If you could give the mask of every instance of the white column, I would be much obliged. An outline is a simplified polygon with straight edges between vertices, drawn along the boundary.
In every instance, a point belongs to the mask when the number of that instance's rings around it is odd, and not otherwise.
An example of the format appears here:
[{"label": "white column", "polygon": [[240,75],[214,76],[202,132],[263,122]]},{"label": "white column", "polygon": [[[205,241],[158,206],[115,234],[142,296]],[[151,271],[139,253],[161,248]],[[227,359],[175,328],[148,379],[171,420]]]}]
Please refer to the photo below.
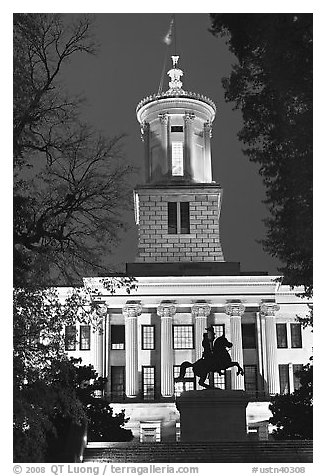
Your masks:
[{"label": "white column", "polygon": [[162,173],[164,174],[169,170],[171,169],[171,165],[169,159],[169,117],[167,113],[163,113],[158,115],[161,125],[161,137],[162,157],[161,161],[162,167]]},{"label": "white column", "polygon": [[164,397],[172,397],[174,393],[173,359],[172,324],[172,319],[176,312],[176,306],[171,303],[166,303],[162,302],[157,309],[157,313],[161,318],[161,395]]},{"label": "white column", "polygon": [[[238,302],[236,303],[230,303],[225,306],[225,313],[230,316],[230,327],[231,341],[233,345],[231,349],[231,355],[232,361],[238,362],[241,367],[243,367],[243,357],[242,338],[241,321],[241,317],[245,311],[245,307],[242,303]],[[244,375],[237,375],[237,367],[231,367],[231,388],[235,390],[244,390]]]},{"label": "white column", "polygon": [[277,343],[276,336],[275,313],[279,308],[278,304],[272,303],[262,303],[260,307],[260,312],[265,324],[265,342],[264,342],[266,349],[266,366],[267,388],[268,393],[272,395],[279,393],[280,389],[279,385],[278,366],[276,354]]},{"label": "white column", "polygon": [[184,164],[185,172],[187,172],[191,178],[194,178],[195,169],[192,161],[194,160],[193,143],[194,143],[193,138],[193,122],[195,118],[195,114],[191,113],[186,113],[184,117]]},{"label": "white column", "polygon": [[151,173],[151,166],[150,162],[151,162],[150,150],[150,146],[149,137],[150,127],[148,122],[145,121],[141,123],[141,139],[144,143],[145,159],[146,168],[145,166],[146,178],[147,181],[151,179],[150,175]]},{"label": "white column", "polygon": [[106,318],[107,310],[106,305],[100,305],[96,310],[96,329],[94,335],[94,367],[97,373],[98,373],[98,377],[104,377],[104,369],[105,349],[104,342],[105,344],[104,325],[104,319]]},{"label": "white column", "polygon": [[211,147],[210,140],[212,136],[212,122],[208,121],[204,123],[204,141],[205,173],[205,181],[210,183],[212,180],[212,176],[211,155]]},{"label": "white column", "polygon": [[209,316],[211,309],[208,303],[202,302],[204,303],[195,303],[192,308],[192,315],[195,319],[195,344],[196,360],[201,359],[203,350],[202,345],[203,335],[205,332],[207,325],[207,317]]},{"label": "white column", "polygon": [[130,398],[136,397],[138,393],[138,346],[137,323],[137,318],[141,313],[142,309],[140,304],[136,303],[126,303],[123,309],[123,314],[125,318],[126,351],[125,353],[126,357],[126,396]]}]

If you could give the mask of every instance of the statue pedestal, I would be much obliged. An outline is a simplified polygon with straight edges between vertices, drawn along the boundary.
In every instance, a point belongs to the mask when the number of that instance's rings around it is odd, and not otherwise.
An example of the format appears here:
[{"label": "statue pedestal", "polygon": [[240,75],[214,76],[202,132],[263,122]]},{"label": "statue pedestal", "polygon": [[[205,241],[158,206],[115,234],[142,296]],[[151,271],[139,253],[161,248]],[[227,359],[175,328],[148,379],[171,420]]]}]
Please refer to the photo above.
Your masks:
[{"label": "statue pedestal", "polygon": [[176,400],[176,405],[180,415],[181,441],[185,442],[196,441],[242,441],[247,439],[246,424],[246,409],[249,399],[245,391],[241,390],[229,390],[207,389],[206,390],[190,391],[183,392]]}]

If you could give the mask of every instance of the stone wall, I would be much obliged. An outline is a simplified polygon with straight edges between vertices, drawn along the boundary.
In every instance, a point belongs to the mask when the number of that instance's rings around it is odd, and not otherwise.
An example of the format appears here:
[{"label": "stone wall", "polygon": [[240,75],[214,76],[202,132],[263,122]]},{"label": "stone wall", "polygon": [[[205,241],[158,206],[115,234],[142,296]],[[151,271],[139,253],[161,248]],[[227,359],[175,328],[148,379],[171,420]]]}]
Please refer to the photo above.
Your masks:
[{"label": "stone wall", "polygon": [[[175,187],[167,189],[151,188],[139,188],[137,192],[139,197],[139,233],[137,262],[166,262],[189,261],[199,262],[208,261],[224,261],[219,232],[219,221],[222,192],[221,187],[184,188],[180,189]],[[168,234],[168,202],[189,202],[190,220],[190,234]]]}]

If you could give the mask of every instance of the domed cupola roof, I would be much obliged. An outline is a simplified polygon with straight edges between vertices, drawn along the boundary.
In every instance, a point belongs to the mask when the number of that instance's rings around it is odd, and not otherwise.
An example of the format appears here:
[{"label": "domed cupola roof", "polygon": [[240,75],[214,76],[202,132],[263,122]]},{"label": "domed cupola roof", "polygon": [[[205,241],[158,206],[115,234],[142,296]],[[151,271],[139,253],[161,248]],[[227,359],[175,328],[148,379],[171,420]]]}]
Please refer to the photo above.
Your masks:
[{"label": "domed cupola roof", "polygon": [[151,95],[143,99],[137,106],[136,111],[138,117],[139,112],[143,107],[149,103],[158,101],[166,99],[177,98],[181,98],[199,101],[201,101],[209,105],[212,110],[213,115],[215,115],[216,109],[215,103],[209,98],[201,94],[188,91],[185,91],[182,87],[182,82],[180,79],[184,74],[182,70],[178,67],[179,56],[171,56],[172,60],[173,66],[167,73],[170,78],[169,85],[169,89],[166,91]]}]

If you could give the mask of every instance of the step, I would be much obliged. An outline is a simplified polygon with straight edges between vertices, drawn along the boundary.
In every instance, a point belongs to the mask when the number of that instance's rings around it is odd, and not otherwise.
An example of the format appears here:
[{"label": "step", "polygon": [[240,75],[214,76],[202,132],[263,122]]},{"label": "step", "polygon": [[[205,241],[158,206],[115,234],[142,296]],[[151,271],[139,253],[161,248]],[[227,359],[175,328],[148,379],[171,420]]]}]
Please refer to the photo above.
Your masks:
[{"label": "step", "polygon": [[84,462],[132,462],[155,463],[208,462],[246,462],[250,463],[257,462],[291,463],[300,462],[312,462],[313,458],[313,448],[312,441],[304,440],[289,440],[291,441],[219,442],[176,443],[172,442],[149,444],[151,443],[135,444],[120,444],[116,443],[111,446],[109,442],[106,447],[95,447],[91,444],[85,449],[84,456]]}]

